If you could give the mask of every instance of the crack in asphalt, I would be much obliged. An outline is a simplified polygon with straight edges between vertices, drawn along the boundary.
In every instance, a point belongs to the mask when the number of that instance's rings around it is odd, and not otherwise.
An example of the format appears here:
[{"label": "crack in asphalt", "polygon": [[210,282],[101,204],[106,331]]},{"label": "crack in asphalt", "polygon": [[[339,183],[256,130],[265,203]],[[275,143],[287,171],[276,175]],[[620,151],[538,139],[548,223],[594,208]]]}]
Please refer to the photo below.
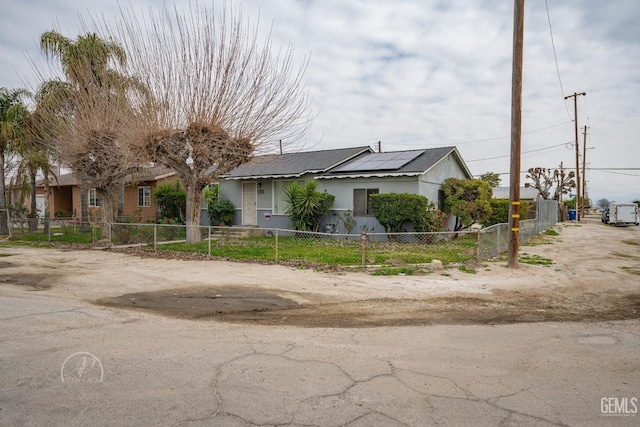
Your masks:
[{"label": "crack in asphalt", "polygon": [[[456,401],[467,401],[480,403],[504,413],[500,425],[507,425],[516,417],[542,422],[552,426],[566,426],[561,422],[502,406],[500,400],[527,392],[535,394],[530,387],[507,394],[485,398],[481,398],[449,377],[431,374],[395,366],[391,359],[377,359],[386,363],[390,371],[368,376],[366,379],[357,380],[340,363],[317,359],[299,359],[285,355],[299,347],[301,343],[310,341],[310,336],[284,345],[284,349],[273,353],[257,348],[268,343],[253,340],[243,333],[251,350],[215,366],[211,384],[214,408],[205,416],[177,421],[174,426],[198,422],[211,421],[219,417],[229,417],[250,426],[303,426],[316,424],[306,424],[299,418],[305,406],[316,400],[335,398],[344,403],[353,405],[354,415],[349,420],[338,424],[348,426],[364,420],[368,417],[377,415],[400,425],[410,425],[382,409],[356,400],[348,394],[356,387],[381,378],[388,378],[398,382],[403,387],[425,398],[430,412],[436,412],[437,408],[429,398],[449,399]],[[311,363],[331,366],[350,383],[338,392],[321,393],[302,398],[295,404],[295,408],[287,414],[280,414],[285,418],[275,422],[252,420],[240,411],[226,408],[225,400],[221,392],[221,376],[227,368],[233,374],[233,364],[253,356],[283,359],[284,366],[290,363],[303,364]],[[452,387],[462,393],[464,397],[428,392],[411,385],[401,378],[401,373],[436,379],[450,383]],[[323,330],[313,336],[321,336],[327,330]]]}]

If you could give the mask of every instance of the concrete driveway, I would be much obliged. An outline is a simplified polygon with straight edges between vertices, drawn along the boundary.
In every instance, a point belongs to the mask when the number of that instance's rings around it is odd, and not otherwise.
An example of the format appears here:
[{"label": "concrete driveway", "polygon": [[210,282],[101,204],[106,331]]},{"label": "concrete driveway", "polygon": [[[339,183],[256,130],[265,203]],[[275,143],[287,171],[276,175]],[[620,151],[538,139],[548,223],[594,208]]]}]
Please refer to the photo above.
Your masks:
[{"label": "concrete driveway", "polygon": [[82,301],[4,284],[0,288],[0,424],[10,426],[31,425],[100,426],[150,425],[169,426],[243,426],[266,425],[327,426],[458,426],[561,425],[584,426],[639,426],[640,368],[640,320],[597,323],[525,323],[495,326],[446,326],[340,329],[261,326],[175,319],[145,313],[98,307]]}]

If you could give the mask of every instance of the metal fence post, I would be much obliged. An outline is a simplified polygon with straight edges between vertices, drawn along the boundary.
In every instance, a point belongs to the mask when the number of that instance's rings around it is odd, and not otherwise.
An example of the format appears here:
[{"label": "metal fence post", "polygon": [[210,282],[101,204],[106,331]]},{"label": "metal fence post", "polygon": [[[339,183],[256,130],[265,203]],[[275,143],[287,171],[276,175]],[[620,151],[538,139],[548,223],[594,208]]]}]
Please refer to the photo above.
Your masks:
[{"label": "metal fence post", "polygon": [[480,230],[477,230],[476,235],[476,262],[479,264],[481,260],[480,241],[481,243],[480,236]]},{"label": "metal fence post", "polygon": [[208,257],[211,257],[211,226],[209,226],[208,229]]},{"label": "metal fence post", "polygon": [[13,238],[13,232],[12,221],[10,213],[10,211],[8,208],[4,211],[6,211],[7,229],[9,238]]},{"label": "metal fence post", "polygon": [[366,231],[363,230],[361,233],[361,266],[363,269],[366,268],[366,243],[367,235]]},{"label": "metal fence post", "polygon": [[154,223],[153,230],[153,248],[155,252],[157,249],[157,230],[158,226],[155,224]]},{"label": "metal fence post", "polygon": [[275,240],[275,263],[278,264],[278,229],[275,229],[275,234],[274,232]]}]

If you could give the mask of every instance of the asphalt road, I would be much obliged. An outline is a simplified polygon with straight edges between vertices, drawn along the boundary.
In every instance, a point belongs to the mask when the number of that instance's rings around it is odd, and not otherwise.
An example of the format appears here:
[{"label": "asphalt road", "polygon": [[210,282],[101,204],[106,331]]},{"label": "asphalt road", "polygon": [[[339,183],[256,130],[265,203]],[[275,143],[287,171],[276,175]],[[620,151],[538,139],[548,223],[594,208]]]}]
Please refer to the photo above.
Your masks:
[{"label": "asphalt road", "polygon": [[0,426],[124,426],[128,425],[189,426],[306,425],[329,426],[459,426],[556,426],[640,426],[640,324],[638,320],[596,323],[527,323],[493,326],[446,326],[343,329],[261,326],[175,319],[144,313],[99,307],[72,297],[65,298],[4,283],[0,285]]}]

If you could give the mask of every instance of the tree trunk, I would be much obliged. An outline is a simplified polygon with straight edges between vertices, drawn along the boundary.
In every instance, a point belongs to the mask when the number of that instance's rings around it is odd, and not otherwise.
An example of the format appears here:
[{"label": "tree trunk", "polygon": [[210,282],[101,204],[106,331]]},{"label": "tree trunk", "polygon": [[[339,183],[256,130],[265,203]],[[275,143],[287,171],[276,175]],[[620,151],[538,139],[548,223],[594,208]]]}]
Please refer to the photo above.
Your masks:
[{"label": "tree trunk", "polygon": [[111,243],[111,226],[114,221],[114,204],[113,189],[95,189],[100,201],[100,207],[101,219],[100,223],[102,230],[101,240],[106,240]]},{"label": "tree trunk", "polygon": [[44,186],[44,211],[43,215],[44,221],[44,234],[47,235],[49,234],[50,220],[50,199],[49,201],[50,193],[50,189],[49,176],[48,171],[45,171],[44,176],[43,182]]},{"label": "tree trunk", "polygon": [[86,174],[82,173],[80,179],[80,188],[81,210],[81,221],[80,232],[90,232],[88,209],[88,199],[87,178]]},{"label": "tree trunk", "polygon": [[186,190],[186,237],[187,243],[196,243],[202,241],[199,228],[200,224],[200,218],[202,199],[202,193],[203,187],[201,187],[192,182],[182,182]]},{"label": "tree trunk", "polygon": [[38,222],[37,217],[37,209],[36,186],[36,175],[37,171],[30,169],[29,173],[30,185],[30,208],[28,224],[29,226],[29,232],[34,233],[37,229]]},{"label": "tree trunk", "polygon": [[124,181],[123,181],[119,183],[118,190],[118,197],[117,216],[118,220],[123,221],[124,219],[124,206],[125,190],[125,186]]},{"label": "tree trunk", "polygon": [[8,209],[6,201],[5,171],[5,156],[4,149],[0,147],[0,235],[9,235],[8,218]]}]

